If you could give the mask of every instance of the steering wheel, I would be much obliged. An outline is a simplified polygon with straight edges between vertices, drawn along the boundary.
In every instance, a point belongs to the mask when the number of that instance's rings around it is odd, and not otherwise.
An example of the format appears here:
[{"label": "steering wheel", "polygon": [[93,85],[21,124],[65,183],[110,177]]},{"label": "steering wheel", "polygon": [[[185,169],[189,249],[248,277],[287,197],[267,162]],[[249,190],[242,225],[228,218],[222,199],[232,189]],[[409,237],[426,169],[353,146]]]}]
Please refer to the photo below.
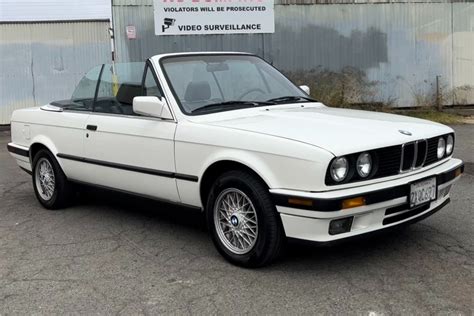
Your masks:
[{"label": "steering wheel", "polygon": [[262,94],[265,94],[265,91],[261,90],[263,89],[258,88],[253,88],[243,93],[238,99],[238,100],[242,100],[245,96],[253,92],[258,92]]}]

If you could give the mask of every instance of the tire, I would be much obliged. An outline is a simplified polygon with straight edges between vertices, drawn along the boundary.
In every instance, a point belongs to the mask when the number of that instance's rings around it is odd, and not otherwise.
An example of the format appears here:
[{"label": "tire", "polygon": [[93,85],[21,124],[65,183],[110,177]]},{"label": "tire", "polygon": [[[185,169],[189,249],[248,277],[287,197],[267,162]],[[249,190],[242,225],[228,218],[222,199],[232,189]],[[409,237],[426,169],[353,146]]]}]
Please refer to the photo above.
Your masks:
[{"label": "tire", "polygon": [[[33,185],[36,197],[42,206],[51,210],[59,209],[65,207],[70,200],[72,189],[66,177],[54,156],[51,152],[45,149],[40,149],[33,159],[33,166],[32,177]],[[43,176],[47,184],[53,184],[50,186],[50,190],[44,190],[41,184],[41,168],[48,169],[47,176]],[[48,180],[52,178],[52,182]],[[50,176],[52,174],[54,178]]]},{"label": "tire", "polygon": [[[262,267],[269,264],[276,259],[282,250],[285,239],[284,232],[280,217],[271,198],[266,185],[258,178],[247,172],[235,170],[223,174],[214,182],[208,197],[206,207],[206,221],[214,244],[221,255],[232,264],[248,268]],[[232,200],[241,202],[234,204],[232,210],[228,211]],[[236,230],[235,235],[232,229]]]}]

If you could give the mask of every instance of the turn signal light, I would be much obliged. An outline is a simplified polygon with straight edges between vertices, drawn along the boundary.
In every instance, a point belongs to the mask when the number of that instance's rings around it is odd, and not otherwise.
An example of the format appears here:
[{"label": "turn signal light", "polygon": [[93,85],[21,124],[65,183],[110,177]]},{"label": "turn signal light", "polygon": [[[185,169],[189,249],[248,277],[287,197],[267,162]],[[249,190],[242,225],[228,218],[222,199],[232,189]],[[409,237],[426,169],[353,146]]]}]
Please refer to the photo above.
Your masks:
[{"label": "turn signal light", "polygon": [[462,173],[462,172],[461,168],[457,168],[459,169],[456,169],[455,173],[455,177],[457,177],[461,175]]},{"label": "turn signal light", "polygon": [[366,202],[364,197],[356,197],[358,198],[354,198],[343,200],[342,205],[342,209],[347,209],[361,206],[366,205]]},{"label": "turn signal light", "polygon": [[308,207],[313,206],[313,201],[308,199],[290,198],[288,200],[289,205],[290,204],[298,205],[302,206],[306,206]]}]

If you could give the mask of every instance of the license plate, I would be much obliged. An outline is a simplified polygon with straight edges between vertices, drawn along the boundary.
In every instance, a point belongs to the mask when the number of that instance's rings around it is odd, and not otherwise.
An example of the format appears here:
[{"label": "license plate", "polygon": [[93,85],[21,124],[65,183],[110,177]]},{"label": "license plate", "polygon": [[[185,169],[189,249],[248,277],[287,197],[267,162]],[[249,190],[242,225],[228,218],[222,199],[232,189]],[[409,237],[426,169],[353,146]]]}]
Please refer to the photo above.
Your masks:
[{"label": "license plate", "polygon": [[410,191],[410,206],[411,208],[431,201],[436,199],[436,178],[429,178],[431,179],[424,180],[411,184]]}]

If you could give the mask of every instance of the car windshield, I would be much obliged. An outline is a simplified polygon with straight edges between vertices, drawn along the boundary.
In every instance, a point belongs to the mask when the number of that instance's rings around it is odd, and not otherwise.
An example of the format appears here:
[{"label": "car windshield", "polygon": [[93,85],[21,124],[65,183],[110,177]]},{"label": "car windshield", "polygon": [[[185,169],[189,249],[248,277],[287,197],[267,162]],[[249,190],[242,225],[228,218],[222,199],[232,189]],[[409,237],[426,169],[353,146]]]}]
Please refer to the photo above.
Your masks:
[{"label": "car windshield", "polygon": [[248,55],[191,55],[187,56],[165,57],[161,62],[168,81],[183,111],[187,114],[203,114],[256,106],[311,101],[306,94],[272,66],[256,56]]}]

